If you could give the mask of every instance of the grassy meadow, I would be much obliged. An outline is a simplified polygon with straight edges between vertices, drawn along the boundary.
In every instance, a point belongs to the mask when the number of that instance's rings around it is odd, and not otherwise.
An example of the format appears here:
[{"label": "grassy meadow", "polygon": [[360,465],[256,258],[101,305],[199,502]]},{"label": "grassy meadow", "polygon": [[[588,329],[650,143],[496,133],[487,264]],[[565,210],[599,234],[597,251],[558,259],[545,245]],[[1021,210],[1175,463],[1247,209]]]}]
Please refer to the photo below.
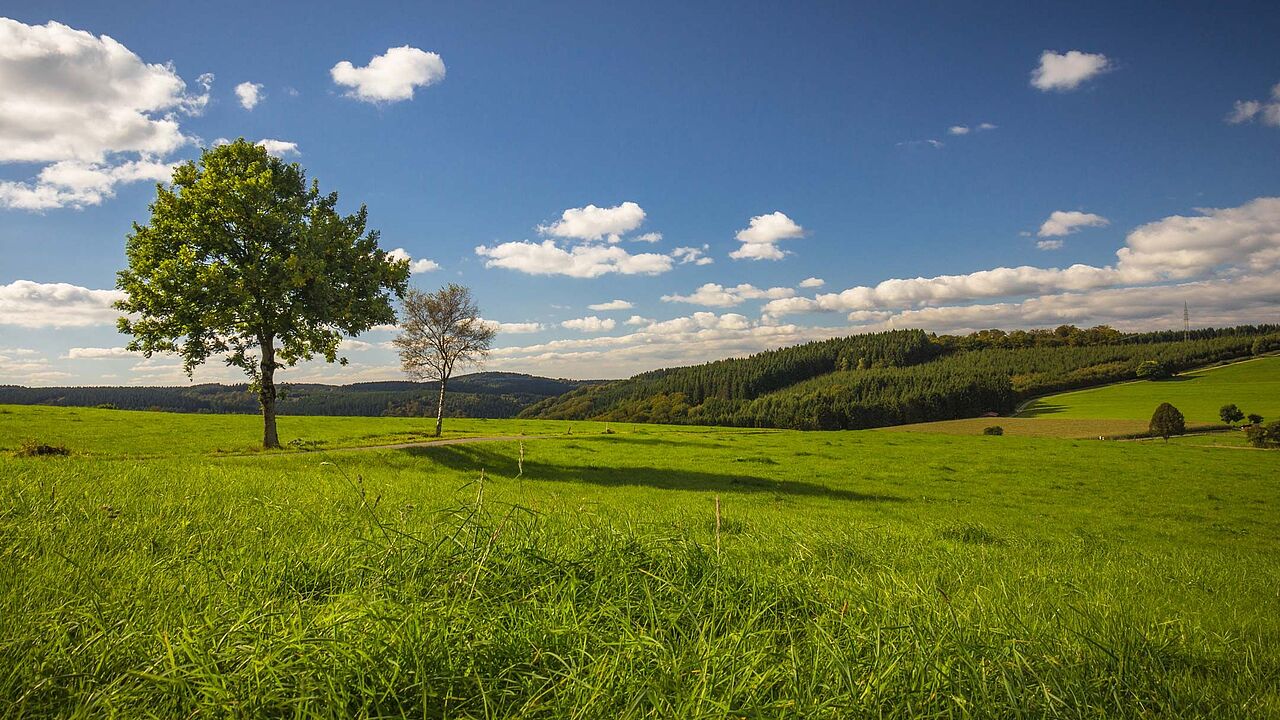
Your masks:
[{"label": "grassy meadow", "polygon": [[1053,395],[1033,401],[1021,410],[1017,417],[1062,420],[1149,420],[1154,409],[1162,402],[1172,402],[1184,415],[1188,425],[1221,424],[1217,411],[1224,405],[1235,402],[1245,413],[1257,413],[1271,420],[1280,419],[1280,356],[1271,355],[1225,365],[1184,373],[1162,381],[1136,381]]},{"label": "grassy meadow", "polygon": [[68,445],[67,457],[0,457],[0,716],[436,717],[1276,717],[1280,709],[1280,453],[1176,445],[870,431],[806,432],[625,425],[578,422],[447,421],[447,436],[529,435],[525,441],[354,451],[343,447],[403,441],[427,430],[427,421],[372,418],[281,418],[282,439],[325,440],[318,450],[247,453],[259,429],[254,418],[8,406],[0,409],[0,448],[10,450],[26,437]]}]

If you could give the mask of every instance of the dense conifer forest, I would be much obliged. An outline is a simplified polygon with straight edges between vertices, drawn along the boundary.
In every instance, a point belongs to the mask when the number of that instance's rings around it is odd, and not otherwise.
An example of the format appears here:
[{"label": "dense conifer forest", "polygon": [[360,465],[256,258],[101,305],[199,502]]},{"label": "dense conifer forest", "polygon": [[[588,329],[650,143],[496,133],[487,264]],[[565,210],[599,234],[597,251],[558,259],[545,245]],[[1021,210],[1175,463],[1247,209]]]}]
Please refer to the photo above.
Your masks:
[{"label": "dense conifer forest", "polygon": [[1065,325],[1052,330],[1013,331],[987,330],[963,336],[935,335],[918,330],[901,330],[839,338],[699,365],[644,373],[625,380],[581,387],[561,397],[544,400],[524,410],[519,417],[553,419],[597,419],[624,422],[679,423],[805,429],[851,429],[1008,413],[1025,399],[1038,395],[1134,378],[1141,362],[1152,359],[1171,372],[1280,349],[1280,324],[1190,331],[1126,334],[1105,326],[1083,329]]}]

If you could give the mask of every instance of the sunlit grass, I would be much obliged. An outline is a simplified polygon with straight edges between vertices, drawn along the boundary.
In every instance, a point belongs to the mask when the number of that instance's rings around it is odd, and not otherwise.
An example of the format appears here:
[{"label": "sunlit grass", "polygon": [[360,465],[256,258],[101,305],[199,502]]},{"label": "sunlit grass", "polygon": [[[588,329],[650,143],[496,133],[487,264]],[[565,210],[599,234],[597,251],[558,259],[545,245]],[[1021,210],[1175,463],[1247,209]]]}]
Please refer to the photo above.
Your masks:
[{"label": "sunlit grass", "polygon": [[[1265,717],[1280,712],[1280,573],[1279,454],[1163,444],[866,432],[810,433],[619,425],[551,424],[488,421],[477,432],[552,436],[524,441],[523,473],[517,479],[521,441],[391,450],[214,455],[241,426],[253,442],[254,424],[219,426],[220,417],[156,415],[154,423],[210,430],[172,456],[144,458],[134,427],[105,424],[69,457],[0,458],[0,715],[126,716],[726,717],[991,716]],[[399,421],[364,418],[307,428],[338,445],[404,432]],[[715,499],[722,510],[717,543]]]}]

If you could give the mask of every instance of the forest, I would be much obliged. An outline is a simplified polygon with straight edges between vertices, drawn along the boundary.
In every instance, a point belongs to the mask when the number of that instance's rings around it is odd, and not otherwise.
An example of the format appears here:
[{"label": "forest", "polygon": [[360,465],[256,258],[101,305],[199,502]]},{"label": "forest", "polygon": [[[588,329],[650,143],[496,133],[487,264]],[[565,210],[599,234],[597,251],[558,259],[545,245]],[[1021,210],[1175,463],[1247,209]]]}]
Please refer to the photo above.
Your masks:
[{"label": "forest", "polygon": [[1138,365],[1151,359],[1171,373],[1218,362],[1280,349],[1280,325],[1245,326],[1184,332],[1122,333],[1106,326],[1083,329],[1065,325],[1052,330],[1014,331],[986,330],[962,336],[928,334],[919,330],[900,330],[838,338],[694,366],[647,372],[625,380],[586,386],[530,406],[519,417],[551,419],[574,419],[806,429],[853,429],[1008,413],[1024,400],[1042,394],[1136,378]]}]

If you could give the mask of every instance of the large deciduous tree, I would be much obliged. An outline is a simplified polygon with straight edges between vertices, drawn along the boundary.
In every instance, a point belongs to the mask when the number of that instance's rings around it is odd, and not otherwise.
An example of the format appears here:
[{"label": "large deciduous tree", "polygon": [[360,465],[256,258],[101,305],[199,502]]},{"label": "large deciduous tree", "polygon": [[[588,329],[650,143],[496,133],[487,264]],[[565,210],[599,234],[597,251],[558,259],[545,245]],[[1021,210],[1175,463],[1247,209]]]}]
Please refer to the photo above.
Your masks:
[{"label": "large deciduous tree", "polygon": [[1153,414],[1149,426],[1149,435],[1162,437],[1166,442],[1170,436],[1185,434],[1185,419],[1183,414],[1175,407],[1169,403],[1165,402],[1159,405]]},{"label": "large deciduous tree", "polygon": [[431,294],[410,288],[404,295],[400,334],[394,339],[405,373],[418,380],[433,380],[439,383],[435,436],[441,436],[447,383],[455,367],[481,361],[487,356],[496,332],[492,326],[481,319],[479,309],[467,287],[452,283]]},{"label": "large deciduous tree", "polygon": [[336,355],[341,338],[396,321],[392,301],[407,289],[408,261],[393,259],[378,246],[378,232],[367,229],[366,207],[349,216],[337,213],[337,193],[322,194],[300,166],[269,155],[265,149],[242,139],[204,151],[200,159],[176,167],[171,186],[158,185],[148,224],[135,224],[126,244],[128,268],[118,273],[117,287],[127,294],[115,307],[130,314],[118,321],[121,332],[134,336],[127,348],[149,357],[154,353],[178,353],[189,378],[196,367],[217,354],[249,375],[258,394],[264,419],[263,448],[277,448],[275,370],[320,356],[327,362],[347,362]]}]

